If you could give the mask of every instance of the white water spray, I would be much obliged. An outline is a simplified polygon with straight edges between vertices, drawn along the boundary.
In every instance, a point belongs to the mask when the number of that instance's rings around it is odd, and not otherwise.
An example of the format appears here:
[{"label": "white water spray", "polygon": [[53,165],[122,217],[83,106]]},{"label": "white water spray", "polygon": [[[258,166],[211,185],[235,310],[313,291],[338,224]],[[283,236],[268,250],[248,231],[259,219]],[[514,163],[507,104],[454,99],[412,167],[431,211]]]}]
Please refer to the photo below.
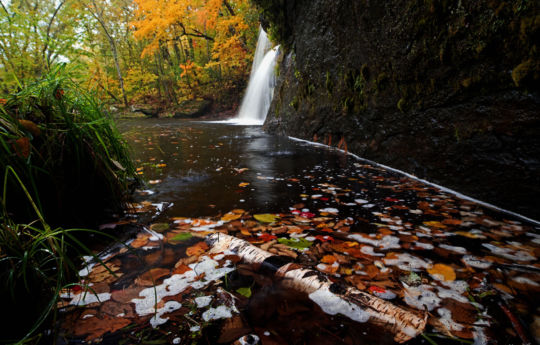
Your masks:
[{"label": "white water spray", "polygon": [[270,50],[271,44],[265,32],[261,28],[255,54],[251,74],[246,93],[241,104],[238,116],[228,122],[243,125],[262,125],[264,122],[273,97],[273,92],[275,84],[275,78],[274,69],[279,49],[279,45]]}]

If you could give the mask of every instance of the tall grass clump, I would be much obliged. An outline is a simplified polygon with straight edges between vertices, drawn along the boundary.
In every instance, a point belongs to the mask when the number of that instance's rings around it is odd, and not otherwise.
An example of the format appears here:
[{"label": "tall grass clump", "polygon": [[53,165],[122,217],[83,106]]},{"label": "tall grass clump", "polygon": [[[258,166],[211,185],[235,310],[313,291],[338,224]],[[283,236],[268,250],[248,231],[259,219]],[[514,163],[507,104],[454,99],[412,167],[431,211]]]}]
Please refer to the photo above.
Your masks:
[{"label": "tall grass clump", "polygon": [[49,327],[54,319],[58,295],[61,289],[77,279],[77,256],[91,253],[85,242],[86,235],[104,235],[95,231],[69,227],[92,227],[102,220],[108,212],[121,211],[134,175],[134,169],[125,144],[116,130],[112,119],[92,96],[82,90],[69,77],[64,67],[60,66],[38,81],[33,82],[0,100],[0,291],[4,317],[0,342],[24,341],[37,343],[41,333],[36,331],[46,320]]},{"label": "tall grass clump", "polygon": [[[12,166],[30,193],[39,210],[50,224],[75,226],[95,224],[102,218],[104,209],[110,212],[120,211],[134,170],[127,148],[108,113],[104,112],[96,99],[83,90],[71,79],[63,66],[59,66],[41,79],[32,83],[9,95],[1,101],[0,110],[0,171],[5,171],[7,166]],[[8,184],[7,210],[15,221],[29,221],[35,215],[14,179],[10,177]]]}]

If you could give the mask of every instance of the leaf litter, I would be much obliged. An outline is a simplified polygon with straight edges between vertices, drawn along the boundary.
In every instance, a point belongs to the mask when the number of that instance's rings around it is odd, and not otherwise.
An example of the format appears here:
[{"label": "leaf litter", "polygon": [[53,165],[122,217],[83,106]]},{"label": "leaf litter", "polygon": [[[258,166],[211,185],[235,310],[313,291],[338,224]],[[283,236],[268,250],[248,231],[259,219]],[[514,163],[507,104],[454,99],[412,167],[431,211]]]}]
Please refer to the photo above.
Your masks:
[{"label": "leaf litter", "polygon": [[[300,176],[288,177],[257,176],[257,180],[272,184],[287,184],[302,191],[284,208],[249,211],[237,209],[206,218],[172,217],[155,222],[150,228],[162,233],[161,238],[145,231],[140,233],[129,243],[130,250],[113,252],[104,263],[88,262],[85,279],[60,295],[63,305],[62,327],[67,335],[89,342],[114,337],[129,339],[150,324],[154,330],[153,336],[184,343],[210,336],[214,342],[231,343],[243,336],[256,335],[265,344],[308,342],[317,334],[342,343],[393,341],[376,327],[347,318],[347,309],[318,291],[311,299],[286,288],[260,268],[248,265],[231,249],[215,254],[203,239],[211,233],[224,233],[243,240],[283,260],[317,272],[333,283],[363,291],[418,315],[427,313],[428,324],[424,338],[415,338],[409,343],[420,344],[427,338],[438,344],[469,342],[487,344],[499,339],[506,343],[521,343],[524,338],[539,337],[540,307],[535,297],[540,291],[540,243],[537,226],[488,209],[405,177],[386,173],[382,168],[369,164],[353,163],[339,175],[331,176],[324,174],[324,166],[315,166]],[[159,206],[144,201],[134,205],[133,212],[138,215],[159,213]],[[247,170],[242,168],[230,173],[240,174]]]}]

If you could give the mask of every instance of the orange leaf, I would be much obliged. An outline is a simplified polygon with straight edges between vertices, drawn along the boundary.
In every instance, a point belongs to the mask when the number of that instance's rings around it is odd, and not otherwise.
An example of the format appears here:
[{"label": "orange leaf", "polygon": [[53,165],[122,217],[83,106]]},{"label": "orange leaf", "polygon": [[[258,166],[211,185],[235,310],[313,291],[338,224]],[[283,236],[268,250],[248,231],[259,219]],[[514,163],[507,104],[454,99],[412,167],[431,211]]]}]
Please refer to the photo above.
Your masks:
[{"label": "orange leaf", "polygon": [[21,137],[14,142],[13,147],[17,155],[22,158],[27,158],[30,154],[30,141],[28,137]]},{"label": "orange leaf", "polygon": [[336,262],[337,258],[335,256],[331,255],[325,255],[320,261],[323,263],[330,264],[330,265]]},{"label": "orange leaf", "polygon": [[241,212],[240,214],[230,213],[232,212],[225,214],[221,219],[222,221],[227,222],[238,219],[242,216]]},{"label": "orange leaf", "polygon": [[431,268],[427,270],[431,275],[435,275],[443,278],[443,280],[448,281],[453,281],[456,279],[456,275],[454,269],[451,267],[447,265],[443,264],[436,264]]},{"label": "orange leaf", "polygon": [[206,242],[202,241],[186,249],[186,255],[191,256],[198,256],[204,253],[209,248]]}]

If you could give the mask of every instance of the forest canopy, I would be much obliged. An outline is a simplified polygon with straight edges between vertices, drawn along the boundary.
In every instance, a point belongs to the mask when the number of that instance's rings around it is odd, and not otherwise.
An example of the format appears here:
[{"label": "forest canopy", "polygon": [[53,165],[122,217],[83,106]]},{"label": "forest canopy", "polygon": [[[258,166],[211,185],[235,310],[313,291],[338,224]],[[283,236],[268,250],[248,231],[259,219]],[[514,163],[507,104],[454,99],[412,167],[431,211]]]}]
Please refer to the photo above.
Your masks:
[{"label": "forest canopy", "polygon": [[10,0],[0,0],[0,94],[8,94],[46,73],[59,64],[67,64],[72,77],[104,101],[125,106],[144,103],[170,107],[187,99],[204,98],[209,99],[224,107],[231,106],[236,102],[245,85],[258,28],[258,12],[249,0]]}]

